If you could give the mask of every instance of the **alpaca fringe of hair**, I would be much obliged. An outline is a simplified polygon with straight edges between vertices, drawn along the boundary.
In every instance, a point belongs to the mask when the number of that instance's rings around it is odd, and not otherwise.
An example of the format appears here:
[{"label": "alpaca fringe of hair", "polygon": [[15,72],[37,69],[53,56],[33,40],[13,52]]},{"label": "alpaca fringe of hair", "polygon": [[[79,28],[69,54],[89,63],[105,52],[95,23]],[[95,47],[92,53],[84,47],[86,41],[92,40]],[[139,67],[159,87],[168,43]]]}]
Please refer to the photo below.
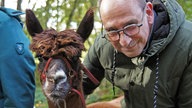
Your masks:
[{"label": "alpaca fringe of hair", "polygon": [[77,34],[74,30],[66,30],[59,32],[53,29],[49,29],[51,30],[46,30],[39,34],[34,34],[37,35],[33,37],[32,42],[30,45],[30,49],[43,57],[47,57],[48,58],[57,55],[62,55],[64,54],[70,56],[68,57],[78,56],[78,55],[82,50],[86,50],[85,49],[83,42],[83,39],[79,36],[81,35]]}]

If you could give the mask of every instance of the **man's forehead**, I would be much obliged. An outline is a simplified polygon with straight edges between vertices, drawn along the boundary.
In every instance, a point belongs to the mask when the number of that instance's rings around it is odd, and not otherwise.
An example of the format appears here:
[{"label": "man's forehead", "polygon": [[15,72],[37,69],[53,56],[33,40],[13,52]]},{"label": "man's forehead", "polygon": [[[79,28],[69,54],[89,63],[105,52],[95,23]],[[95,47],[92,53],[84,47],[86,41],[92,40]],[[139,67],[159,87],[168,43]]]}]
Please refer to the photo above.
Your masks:
[{"label": "man's forehead", "polygon": [[137,0],[100,0],[101,3],[99,5],[101,10],[102,7],[102,11],[110,8],[122,8],[122,6],[126,6],[127,8],[131,7],[129,8],[138,8],[138,4],[139,4]]},{"label": "man's forehead", "polygon": [[99,10],[101,14],[102,16],[102,14],[104,15],[110,13],[110,14],[116,11],[121,12],[119,11],[124,11],[132,13],[134,13],[142,8],[140,6],[138,3],[137,4],[135,0],[102,0],[102,2],[100,6],[100,10]]}]

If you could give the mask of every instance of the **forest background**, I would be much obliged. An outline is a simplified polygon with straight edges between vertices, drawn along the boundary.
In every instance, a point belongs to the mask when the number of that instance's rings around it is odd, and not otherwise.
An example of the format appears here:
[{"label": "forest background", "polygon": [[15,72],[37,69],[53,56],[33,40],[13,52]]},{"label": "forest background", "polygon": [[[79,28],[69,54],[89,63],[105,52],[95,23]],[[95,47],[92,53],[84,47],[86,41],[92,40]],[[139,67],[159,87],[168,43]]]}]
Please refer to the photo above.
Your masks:
[{"label": "forest background", "polygon": [[[25,9],[31,9],[33,10],[40,21],[44,29],[51,28],[53,28],[59,31],[66,29],[71,29],[69,28],[75,29],[77,28],[86,11],[90,8],[93,8],[95,11],[94,24],[94,28],[91,35],[87,41],[85,42],[85,46],[87,50],[91,46],[94,41],[95,37],[100,33],[102,27],[98,12],[97,5],[98,0],[0,0],[1,7],[7,7],[19,10],[25,12]],[[101,86],[96,89],[93,94],[92,94],[87,98],[86,102],[87,104],[99,101],[108,100],[110,100],[123,94],[122,93],[118,88],[114,88],[116,89],[116,95],[113,95],[112,86],[108,81],[104,79],[102,82]],[[39,75],[37,71],[36,74],[36,85],[35,104],[35,108],[47,108],[47,103],[45,98],[43,94],[42,95],[41,87],[39,79]],[[192,21],[192,0],[177,0],[178,2],[183,8],[186,14],[186,18],[191,21]],[[82,61],[85,56],[87,52],[86,50],[82,55]],[[25,33],[29,36],[28,31],[27,33],[26,27],[24,27]],[[20,17],[22,18],[23,22],[25,22],[25,16]],[[38,64],[38,60],[36,59],[35,58],[36,64]]]}]

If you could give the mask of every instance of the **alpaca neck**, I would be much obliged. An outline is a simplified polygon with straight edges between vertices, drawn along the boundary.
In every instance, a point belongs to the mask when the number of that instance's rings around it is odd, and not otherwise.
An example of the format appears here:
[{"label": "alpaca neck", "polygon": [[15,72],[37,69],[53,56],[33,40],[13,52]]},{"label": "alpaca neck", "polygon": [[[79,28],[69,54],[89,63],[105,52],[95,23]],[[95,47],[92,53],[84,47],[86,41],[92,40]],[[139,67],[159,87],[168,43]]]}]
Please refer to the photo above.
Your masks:
[{"label": "alpaca neck", "polygon": [[84,100],[85,102],[84,98],[83,101],[78,94],[74,94],[72,95],[66,99],[66,104],[67,108],[85,108]]}]

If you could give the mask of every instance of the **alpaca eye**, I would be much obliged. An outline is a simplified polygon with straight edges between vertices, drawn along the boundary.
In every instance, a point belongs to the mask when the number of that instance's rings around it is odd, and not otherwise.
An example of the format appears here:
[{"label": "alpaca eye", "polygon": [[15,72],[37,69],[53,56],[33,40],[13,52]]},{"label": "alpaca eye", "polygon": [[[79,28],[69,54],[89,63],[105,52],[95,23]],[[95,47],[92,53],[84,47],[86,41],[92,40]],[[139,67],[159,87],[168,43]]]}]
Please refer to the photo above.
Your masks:
[{"label": "alpaca eye", "polygon": [[37,59],[41,62],[43,62],[43,58],[42,55],[38,54],[37,53],[36,58],[39,58]]},{"label": "alpaca eye", "polygon": [[54,83],[55,82],[54,78],[47,78],[48,81]]},{"label": "alpaca eye", "polygon": [[42,57],[38,57],[39,62],[43,62],[43,58]]},{"label": "alpaca eye", "polygon": [[78,56],[75,56],[71,59],[76,62],[77,62],[79,58]]}]

